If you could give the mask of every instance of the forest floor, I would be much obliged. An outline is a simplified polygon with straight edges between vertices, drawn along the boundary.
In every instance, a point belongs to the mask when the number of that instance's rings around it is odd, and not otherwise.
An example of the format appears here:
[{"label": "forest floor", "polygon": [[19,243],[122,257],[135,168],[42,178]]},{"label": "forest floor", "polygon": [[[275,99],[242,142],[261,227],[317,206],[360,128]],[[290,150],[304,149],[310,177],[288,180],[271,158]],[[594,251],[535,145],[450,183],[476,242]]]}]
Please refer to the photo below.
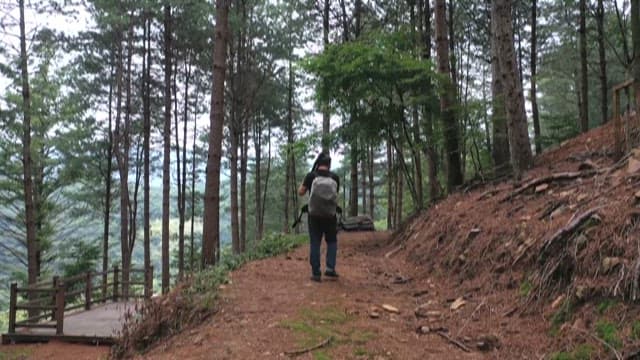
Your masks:
[{"label": "forest floor", "polygon": [[[478,346],[490,349],[498,343],[527,343],[531,349],[536,345],[528,332],[539,327],[537,319],[521,319],[502,324],[500,316],[476,316],[490,313],[477,310],[480,304],[464,304],[452,311],[453,300],[460,296],[450,284],[437,283],[427,278],[414,280],[415,265],[406,262],[400,257],[388,256],[388,248],[380,245],[388,242],[390,234],[385,232],[339,234],[338,280],[323,279],[319,284],[309,279],[308,248],[304,246],[284,255],[249,263],[230,275],[230,282],[221,289],[217,311],[206,322],[160,342],[138,359],[273,359],[295,357],[299,359],[473,359],[494,358],[498,353],[478,351]],[[0,347],[0,359],[105,359],[110,349],[103,347],[50,343],[34,345],[12,345]],[[495,330],[510,329],[498,339]],[[528,354],[537,359],[544,351]],[[454,341],[471,351],[466,353]]]},{"label": "forest floor", "polygon": [[[138,359],[276,359],[280,358],[321,359],[579,359],[599,358],[640,359],[640,350],[640,204],[640,148],[634,148],[621,160],[613,150],[614,128],[610,124],[580,135],[536,157],[534,167],[519,180],[507,179],[474,182],[406,221],[397,232],[339,233],[338,271],[341,278],[316,283],[309,280],[308,247],[304,246],[283,255],[248,263],[230,274],[230,283],[221,286],[215,313],[204,322],[154,344]],[[108,348],[85,347],[86,352],[66,345],[0,346],[0,359],[99,359],[107,356]]]}]

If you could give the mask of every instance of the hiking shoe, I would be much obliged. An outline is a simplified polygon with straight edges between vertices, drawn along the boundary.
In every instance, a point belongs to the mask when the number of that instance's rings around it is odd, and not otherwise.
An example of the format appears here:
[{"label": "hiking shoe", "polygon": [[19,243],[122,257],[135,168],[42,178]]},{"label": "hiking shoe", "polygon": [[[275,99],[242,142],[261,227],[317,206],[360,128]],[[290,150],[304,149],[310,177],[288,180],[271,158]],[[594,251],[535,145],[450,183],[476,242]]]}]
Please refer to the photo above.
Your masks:
[{"label": "hiking shoe", "polygon": [[310,279],[312,281],[317,282],[321,282],[321,275],[312,275]]},{"label": "hiking shoe", "polygon": [[324,274],[326,276],[332,278],[337,278],[339,277],[338,273],[334,270],[326,270]]}]

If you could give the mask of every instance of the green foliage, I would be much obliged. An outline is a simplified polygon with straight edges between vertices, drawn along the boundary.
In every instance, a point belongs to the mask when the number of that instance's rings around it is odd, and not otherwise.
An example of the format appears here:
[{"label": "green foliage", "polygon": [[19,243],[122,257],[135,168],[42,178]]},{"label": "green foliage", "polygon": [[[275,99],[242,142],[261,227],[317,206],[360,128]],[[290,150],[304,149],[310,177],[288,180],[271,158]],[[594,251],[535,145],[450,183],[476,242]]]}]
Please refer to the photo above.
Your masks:
[{"label": "green foliage", "polygon": [[617,327],[615,324],[605,320],[599,320],[596,324],[595,328],[597,336],[610,345],[619,350],[622,346],[622,341],[619,336]]},{"label": "green foliage", "polygon": [[[354,319],[353,317],[345,313],[345,310],[336,305],[329,305],[319,308],[303,308],[295,319],[288,319],[281,322],[281,326],[296,333],[301,347],[307,347],[315,345],[331,337],[331,342],[322,349],[331,349],[332,346],[341,344],[364,345],[375,337],[373,333],[349,326]],[[316,351],[313,356],[326,356],[323,351]]]},{"label": "green foliage", "polygon": [[0,351],[0,360],[21,360],[31,358],[33,350],[31,349],[25,349],[21,348],[23,349],[8,349]]},{"label": "green foliage", "polygon": [[606,298],[608,299],[603,299],[597,306],[597,310],[599,314],[603,314],[609,309],[616,305],[616,300],[614,299],[610,299]]},{"label": "green foliage", "polygon": [[640,340],[640,320],[636,320],[632,323],[631,328],[631,338],[635,340]]},{"label": "green foliage", "polygon": [[595,349],[591,345],[587,344],[582,344],[578,346],[571,352],[561,352],[553,353],[550,358],[552,360],[590,360]]},{"label": "green foliage", "polygon": [[522,297],[528,297],[533,287],[533,285],[529,279],[530,278],[525,278],[521,284],[520,283],[519,294]]}]

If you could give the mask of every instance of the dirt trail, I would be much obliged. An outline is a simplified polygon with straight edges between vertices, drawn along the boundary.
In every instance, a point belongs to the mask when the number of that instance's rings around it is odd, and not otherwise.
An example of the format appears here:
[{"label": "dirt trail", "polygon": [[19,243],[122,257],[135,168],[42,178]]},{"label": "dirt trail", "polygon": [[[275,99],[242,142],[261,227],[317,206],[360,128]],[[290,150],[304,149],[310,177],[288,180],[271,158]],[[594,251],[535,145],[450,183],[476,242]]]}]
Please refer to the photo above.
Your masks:
[{"label": "dirt trail", "polygon": [[[321,284],[309,281],[308,247],[304,246],[289,254],[250,263],[231,275],[231,283],[222,290],[217,314],[204,324],[158,344],[155,348],[140,358],[153,359],[267,359],[288,358],[287,352],[307,349],[331,339],[330,343],[322,348],[299,355],[297,359],[479,359],[485,357],[479,352],[465,353],[436,334],[418,335],[415,328],[429,323],[423,319],[419,321],[413,313],[417,305],[428,302],[437,291],[436,285],[416,284],[409,278],[413,269],[400,260],[386,258],[379,244],[390,234],[384,233],[372,233],[348,234],[339,234],[338,272],[342,275],[338,281],[324,280]],[[383,303],[399,308],[399,315],[382,309]],[[377,308],[378,318],[371,317],[372,308]],[[415,296],[421,289],[425,294]],[[451,310],[441,307],[443,313]]]}]

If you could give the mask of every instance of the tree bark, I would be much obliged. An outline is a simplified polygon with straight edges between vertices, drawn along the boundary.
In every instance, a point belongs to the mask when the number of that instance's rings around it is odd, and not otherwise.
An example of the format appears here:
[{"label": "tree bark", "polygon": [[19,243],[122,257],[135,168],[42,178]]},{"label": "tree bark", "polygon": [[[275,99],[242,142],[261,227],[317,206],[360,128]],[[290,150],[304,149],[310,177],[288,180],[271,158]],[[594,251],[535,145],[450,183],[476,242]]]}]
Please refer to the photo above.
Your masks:
[{"label": "tree bark", "polygon": [[210,131],[208,140],[209,144],[206,177],[202,248],[202,263],[203,267],[214,265],[219,258],[220,235],[219,231],[220,181],[220,164],[224,115],[224,89],[226,66],[226,52],[228,32],[228,17],[229,5],[228,0],[216,0],[216,21],[214,37],[213,72],[213,86],[211,98]]},{"label": "tree bark", "polygon": [[579,5],[580,10],[579,23],[579,32],[580,70],[581,87],[580,88],[580,127],[582,132],[587,132],[589,128],[588,97],[588,80],[587,57],[586,23],[586,0],[580,0]]},{"label": "tree bark", "polygon": [[[26,240],[27,246],[28,283],[33,284],[37,282],[38,256],[38,247],[36,229],[36,216],[34,204],[34,196],[32,170],[31,139],[32,118],[31,109],[31,97],[28,67],[28,59],[26,49],[25,8],[24,0],[19,0],[19,7],[20,17],[19,21],[20,33],[20,65],[21,73],[23,124],[22,147],[23,173],[23,185],[25,209]],[[29,311],[29,316],[37,315],[34,311]],[[33,299],[30,294],[29,299]]]},{"label": "tree bark", "polygon": [[[322,137],[322,146],[323,152],[328,153],[330,149],[330,111],[328,105],[324,104],[322,107],[323,120]],[[324,49],[326,50],[329,44],[329,27],[330,5],[330,0],[324,0],[323,15],[323,41]]]},{"label": "tree bark", "polygon": [[[113,120],[112,116],[113,94],[113,85],[111,81],[109,83],[108,108],[108,125],[107,144],[106,155],[107,167],[105,177],[105,196],[103,220],[103,233],[102,284],[102,294],[105,295],[107,291],[107,275],[109,264],[109,246],[110,224],[112,193],[112,188],[113,142]],[[113,65],[110,72],[110,79],[113,79]]]},{"label": "tree bark", "polygon": [[253,126],[253,143],[255,151],[254,189],[255,193],[255,243],[258,243],[262,239],[261,226],[261,213],[262,203],[261,205],[262,196],[261,192],[262,182],[262,125],[260,115],[258,115],[255,120]]},{"label": "tree bark", "polygon": [[455,106],[455,84],[450,76],[449,55],[449,42],[447,36],[446,11],[445,0],[436,0],[435,18],[436,20],[436,35],[438,66],[438,72],[447,78],[448,80],[444,86],[445,88],[440,98],[441,117],[444,131],[444,143],[446,154],[445,159],[446,163],[448,191],[450,192],[457,186],[463,183],[463,175],[461,169],[461,164],[459,142],[460,142],[458,125],[454,110]]},{"label": "tree bark", "polygon": [[238,50],[232,40],[231,48],[230,75],[229,79],[231,91],[231,106],[229,128],[230,150],[229,148],[230,172],[230,214],[232,249],[234,254],[240,254],[238,211],[238,163],[239,131],[240,114],[239,104],[240,88],[238,78],[240,75],[240,55]]},{"label": "tree bark", "polygon": [[631,26],[633,50],[632,73],[634,80],[633,86],[636,100],[636,109],[640,109],[640,1],[634,0],[631,3]]},{"label": "tree bark", "polygon": [[[151,85],[150,73],[151,65],[151,17],[150,10],[145,11],[144,33],[143,40],[144,44],[143,67],[143,130],[144,175],[143,186],[144,199],[143,210],[143,216],[144,220],[143,229],[144,267],[145,273],[149,272],[151,268],[150,241],[150,149],[151,123],[151,105],[150,107]],[[153,288],[147,287],[152,284],[147,284],[145,296],[149,296]]]},{"label": "tree bark", "polygon": [[505,109],[506,104],[504,84],[500,64],[500,58],[497,27],[499,19],[495,18],[492,11],[491,26],[491,32],[492,36],[491,47],[492,92],[492,129],[493,141],[492,156],[494,168],[494,173],[498,176],[503,175],[509,171],[509,162],[510,156],[508,130],[507,125]]},{"label": "tree bark", "polygon": [[532,0],[532,7],[531,5],[532,12],[531,35],[531,81],[531,91],[530,95],[532,111],[532,115],[534,130],[535,150],[536,154],[540,154],[542,151],[541,130],[540,126],[539,113],[537,101],[537,0]]},{"label": "tree bark", "polygon": [[596,12],[596,22],[598,38],[599,64],[599,75],[601,87],[601,123],[604,124],[608,121],[608,101],[607,68],[607,63],[605,49],[604,19],[605,15],[603,0],[598,0]]},{"label": "tree bark", "polygon": [[389,140],[387,140],[387,150],[386,148],[387,156],[387,219],[387,229],[394,229],[394,218],[395,220],[394,211],[394,191],[395,184],[393,168],[393,149]]},{"label": "tree bark", "polygon": [[169,227],[170,211],[170,176],[171,128],[171,116],[172,96],[171,91],[172,63],[172,42],[171,9],[170,5],[165,5],[164,8],[164,116],[163,139],[164,148],[163,167],[163,190],[162,213],[162,294],[168,293],[170,285],[170,268],[169,239],[170,231]]},{"label": "tree bark", "polygon": [[532,157],[525,113],[523,91],[518,78],[517,61],[513,43],[513,37],[511,15],[511,0],[494,0],[492,4],[492,19],[495,23],[494,34],[497,45],[500,73],[504,86],[504,98],[509,100],[505,104],[511,162],[516,178],[520,178],[522,172],[532,166]]},{"label": "tree bark", "polygon": [[358,142],[356,137],[352,135],[352,138],[350,142],[350,185],[349,208],[349,216],[358,216],[358,160],[359,156],[358,151]]},{"label": "tree bark", "polygon": [[373,144],[369,144],[369,148],[368,150],[369,154],[368,159],[368,165],[369,171],[368,169],[369,183],[369,214],[373,220],[375,218],[375,202],[374,191],[375,187],[374,180],[374,170],[375,172],[374,165],[375,167],[374,156],[375,156]]}]

